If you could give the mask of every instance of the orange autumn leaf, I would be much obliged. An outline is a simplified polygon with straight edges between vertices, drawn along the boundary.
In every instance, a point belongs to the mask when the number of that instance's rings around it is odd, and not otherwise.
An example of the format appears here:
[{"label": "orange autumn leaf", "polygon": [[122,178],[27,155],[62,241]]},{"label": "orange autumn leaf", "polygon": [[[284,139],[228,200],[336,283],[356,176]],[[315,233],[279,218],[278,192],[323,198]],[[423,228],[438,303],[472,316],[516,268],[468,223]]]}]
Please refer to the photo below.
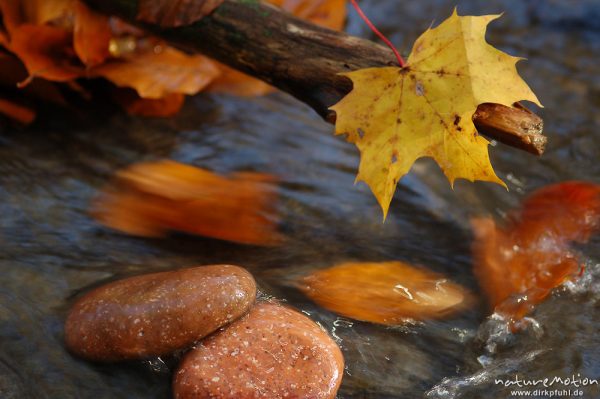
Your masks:
[{"label": "orange autumn leaf", "polygon": [[68,13],[68,7],[72,7],[76,3],[68,0],[31,1],[8,0],[0,0],[0,10],[6,33],[2,45],[20,58],[29,73],[29,81],[34,77],[40,77],[51,81],[66,82],[81,76],[82,70],[72,48],[72,39],[70,31],[64,27],[47,25],[43,23],[63,16]]},{"label": "orange autumn leaf", "polygon": [[199,55],[188,55],[176,49],[160,45],[156,45],[149,49],[131,54],[128,58],[108,62],[94,68],[89,72],[94,76],[104,77],[120,87],[129,87],[135,89],[142,98],[159,99],[171,93],[181,93],[191,95],[196,94],[211,82],[220,73],[212,61],[206,57]]},{"label": "orange autumn leaf", "polygon": [[[182,94],[194,94],[201,90],[219,74],[214,62],[200,55],[188,55],[167,46],[158,40],[143,34],[138,30],[113,18],[112,20],[87,8],[83,3],[70,0],[0,0],[0,7],[7,32],[1,36],[3,44],[23,61],[30,75],[27,83],[31,82],[33,77],[72,84],[74,79],[81,77],[103,77],[122,87],[132,87],[142,97],[161,101],[132,101],[131,97],[122,102],[131,113],[159,116],[173,115],[180,109],[183,102]],[[120,42],[127,47],[118,49]]]},{"label": "orange autumn leaf", "polygon": [[16,3],[20,3],[23,17],[25,22],[37,25],[42,25],[50,22],[54,22],[62,19],[71,14],[77,0],[8,0]]},{"label": "orange autumn leaf", "polygon": [[466,289],[449,281],[445,277],[430,271],[400,262],[392,261],[379,263],[346,263],[314,272],[300,280],[298,286],[307,296],[321,306],[340,315],[354,319],[388,325],[400,324],[408,319],[423,319],[443,317],[465,308],[471,301],[471,296]]},{"label": "orange autumn leaf", "polygon": [[138,4],[138,12],[137,19],[145,22],[157,24],[166,27],[174,27],[192,24],[210,13],[224,1],[222,0],[196,0],[192,1],[186,0],[140,0]]},{"label": "orange autumn leaf", "polygon": [[29,72],[30,78],[39,77],[58,82],[66,82],[80,77],[84,72],[72,49],[72,34],[62,28],[46,25],[21,24],[10,32],[10,41],[8,49],[19,57]]},{"label": "orange autumn leaf", "polygon": [[[8,33],[4,28],[1,22],[0,23],[0,47],[5,47],[9,42],[9,38]],[[1,14],[0,16],[1,18]]]},{"label": "orange autumn leaf", "polygon": [[100,196],[94,207],[94,214],[99,221],[108,226],[127,233],[143,236],[161,236],[170,230],[174,230],[242,243],[257,245],[275,245],[282,239],[276,229],[277,221],[275,210],[275,188],[272,183],[274,179],[270,176],[256,173],[240,173],[226,178],[203,169],[171,161],[160,161],[134,165],[118,173],[112,183]]},{"label": "orange autumn leaf", "polygon": [[73,39],[73,46],[75,51],[79,58],[86,66],[91,67],[103,63],[109,56],[109,44],[112,37],[112,33],[109,24],[109,18],[98,13],[94,12],[81,2],[77,2],[74,9],[75,13]]},{"label": "orange autumn leaf", "polygon": [[10,32],[16,28],[19,25],[25,22],[24,17],[22,11],[20,7],[20,2],[13,0],[0,0],[0,12],[2,19],[2,25],[5,31],[5,37],[8,39],[10,36]]},{"label": "orange autumn leaf", "polygon": [[572,181],[549,186],[538,190],[524,201],[521,209],[512,213],[505,226],[500,227],[490,218],[476,219],[472,221],[475,238],[473,249],[475,273],[483,290],[498,313],[508,316],[514,321],[519,320],[529,313],[535,305],[544,300],[552,290],[580,272],[582,266],[577,254],[569,247],[572,242],[586,243],[590,236],[600,225],[600,186],[589,183]]},{"label": "orange autumn leaf", "polygon": [[[300,18],[310,21],[321,26],[336,30],[341,30],[344,25],[346,17],[346,6],[347,0],[268,0],[268,2],[285,10]],[[218,64],[222,74],[208,87],[208,91],[219,93],[224,93],[242,96],[258,96],[268,94],[276,90],[274,87],[260,80],[247,75],[224,65]]]},{"label": "orange autumn leaf", "polygon": [[[70,82],[79,77],[103,77],[120,87],[135,89],[141,98],[161,101],[143,101],[130,96],[119,103],[129,112],[140,115],[159,116],[173,115],[181,106],[181,94],[194,94],[210,85],[211,91],[226,92],[247,96],[266,94],[274,90],[271,86],[199,55],[188,55],[167,46],[162,42],[115,18],[108,18],[87,8],[82,1],[71,0],[0,0],[0,5],[5,31],[0,31],[0,42],[21,58],[30,74],[27,84],[35,77],[60,82]],[[209,0],[202,2],[161,1],[149,0],[138,3],[141,17],[170,25],[187,24],[207,13],[217,6],[220,0]],[[301,17],[330,28],[341,29],[345,18],[345,0],[273,0],[276,4]]]}]

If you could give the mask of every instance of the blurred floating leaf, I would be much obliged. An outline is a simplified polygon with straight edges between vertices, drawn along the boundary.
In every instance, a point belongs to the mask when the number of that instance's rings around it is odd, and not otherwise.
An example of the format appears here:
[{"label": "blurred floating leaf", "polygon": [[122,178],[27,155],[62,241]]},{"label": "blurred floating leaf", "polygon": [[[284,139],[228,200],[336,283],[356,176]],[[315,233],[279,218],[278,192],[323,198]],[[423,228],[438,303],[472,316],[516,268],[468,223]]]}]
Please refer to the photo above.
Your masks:
[{"label": "blurred floating leaf", "polygon": [[523,202],[521,209],[514,211],[509,217],[505,226],[499,228],[491,218],[474,219],[472,223],[475,236],[473,251],[475,273],[491,303],[499,313],[509,316],[516,321],[525,316],[555,288],[578,273],[582,266],[577,255],[570,247],[571,242],[585,243],[600,224],[600,186],[590,183],[573,181],[548,186],[536,191]]},{"label": "blurred floating leaf", "polygon": [[101,223],[126,233],[142,236],[163,236],[169,230],[176,230],[199,235],[253,245],[277,245],[283,238],[276,230],[277,226],[275,180],[273,176],[256,173],[241,173],[226,177],[221,176],[203,169],[171,161],[154,162],[137,164],[117,173],[112,183],[107,187],[94,204],[93,214]]},{"label": "blurred floating leaf", "polygon": [[400,324],[407,319],[423,319],[444,317],[463,309],[471,303],[471,296],[466,289],[449,281],[441,275],[421,268],[408,265],[401,262],[390,261],[379,263],[346,263],[318,271],[301,279],[298,284],[300,289],[317,304],[340,315],[354,319],[388,325]]}]

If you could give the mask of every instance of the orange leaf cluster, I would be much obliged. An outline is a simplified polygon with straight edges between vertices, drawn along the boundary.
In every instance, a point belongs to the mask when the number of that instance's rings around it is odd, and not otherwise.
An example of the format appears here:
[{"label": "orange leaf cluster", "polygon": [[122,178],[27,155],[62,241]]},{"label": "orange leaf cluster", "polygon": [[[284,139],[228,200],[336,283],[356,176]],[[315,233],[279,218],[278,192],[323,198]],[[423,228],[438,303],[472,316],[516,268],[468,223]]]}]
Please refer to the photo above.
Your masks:
[{"label": "orange leaf cluster", "polygon": [[582,267],[577,255],[570,247],[571,242],[583,243],[587,241],[592,233],[600,227],[600,186],[592,183],[572,181],[549,186],[536,191],[523,202],[521,209],[512,213],[505,226],[499,228],[491,218],[476,219],[472,221],[475,237],[473,251],[476,274],[484,291],[497,312],[511,318],[513,323],[521,319],[549,295],[550,291],[581,271]]},{"label": "orange leaf cluster", "polygon": [[175,230],[225,240],[254,245],[276,245],[282,238],[275,228],[278,222],[275,208],[276,196],[273,176],[256,173],[237,173],[227,178],[199,168],[171,161],[161,161],[137,164],[118,172],[112,183],[104,191],[95,204],[93,213],[98,220],[109,227],[134,235],[151,237],[162,236],[170,230]]},{"label": "orange leaf cluster", "polygon": [[[79,0],[0,0],[0,47],[13,54],[21,61],[27,73],[22,80],[9,82],[9,85],[23,87],[39,80],[70,83],[79,78],[104,78],[121,88],[131,90],[114,90],[117,100],[129,113],[147,116],[170,116],[178,112],[183,104],[185,95],[193,95],[204,89],[242,95],[260,95],[272,91],[271,86],[220,64],[204,56],[186,54],[118,19],[96,13]],[[197,2],[144,0],[140,2],[139,18],[167,26],[176,26],[193,22],[210,12],[220,4],[221,0],[206,0]],[[299,16],[332,28],[341,29],[345,18],[345,0],[272,0],[273,3]],[[0,112],[25,122],[30,119],[12,111],[13,107],[2,106]],[[127,93],[123,99],[119,98],[122,93]]]},{"label": "orange leaf cluster", "polygon": [[354,319],[387,325],[401,324],[408,319],[420,320],[447,316],[463,309],[471,303],[471,296],[467,290],[436,273],[399,262],[391,262],[377,263],[345,263],[315,272],[303,278],[299,283],[299,288],[309,297],[319,305],[338,314]]},{"label": "orange leaf cluster", "polygon": [[126,107],[130,112],[150,116],[156,115],[165,116],[174,114],[182,106],[182,94],[194,94],[203,89],[220,74],[215,62],[203,56],[186,54],[168,46],[159,40],[143,33],[119,20],[96,13],[81,2],[74,0],[0,0],[0,8],[4,29],[2,42],[4,47],[20,59],[28,72],[28,78],[21,83],[22,87],[36,78],[57,82],[71,82],[76,79],[102,77],[121,87],[135,89],[139,100],[134,107]]}]

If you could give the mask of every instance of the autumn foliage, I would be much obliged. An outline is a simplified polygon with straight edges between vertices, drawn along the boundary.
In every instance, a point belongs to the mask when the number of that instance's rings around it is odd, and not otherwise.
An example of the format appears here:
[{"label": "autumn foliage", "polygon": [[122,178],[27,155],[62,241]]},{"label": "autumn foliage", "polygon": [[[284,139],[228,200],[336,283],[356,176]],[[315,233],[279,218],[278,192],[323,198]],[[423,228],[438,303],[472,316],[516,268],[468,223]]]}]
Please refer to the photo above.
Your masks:
[{"label": "autumn foliage", "polygon": [[488,154],[488,141],[477,133],[472,118],[479,104],[488,102],[510,106],[521,99],[540,104],[536,96],[518,74],[516,64],[521,58],[511,56],[489,45],[485,39],[486,26],[500,15],[460,16],[455,12],[437,27],[426,30],[415,42],[405,65],[362,69],[342,74],[353,81],[353,90],[330,109],[336,112],[336,134],[344,134],[349,142],[354,143],[362,154],[356,181],[364,181],[372,190],[386,216],[398,182],[409,171],[416,160],[422,157],[431,157],[437,162],[452,185],[456,179],[488,181],[504,185],[494,172]]},{"label": "autumn foliage", "polygon": [[277,224],[275,179],[269,175],[249,172],[239,173],[227,177],[218,175],[206,170],[172,161],[159,161],[136,164],[118,172],[114,178],[96,200],[93,209],[94,216],[103,224],[126,233],[146,237],[160,237],[171,231],[178,231],[247,244],[260,245],[275,245],[283,239],[277,231]]},{"label": "autumn foliage", "polygon": [[473,250],[476,274],[483,289],[496,311],[517,321],[530,312],[534,306],[548,296],[551,290],[577,275],[582,269],[582,264],[577,254],[571,247],[571,243],[585,243],[592,233],[600,227],[600,186],[591,183],[572,181],[549,186],[536,191],[524,201],[521,208],[512,212],[504,226],[499,226],[490,218],[476,219],[472,221],[475,238]]},{"label": "autumn foliage", "polygon": [[[91,96],[79,83],[85,79],[96,78],[108,80],[114,85],[113,98],[130,113],[147,116],[171,116],[178,112],[187,96],[206,90],[245,95],[261,95],[273,90],[270,86],[198,54],[187,54],[115,17],[99,14],[78,0],[0,0],[0,69],[5,69],[4,63],[10,64],[12,79],[3,79],[0,83],[10,89],[27,87],[40,81],[62,83],[61,88],[52,87],[51,101],[64,104],[64,96],[57,94],[62,90],[73,90],[86,97]],[[169,26],[191,23],[214,10],[221,1],[211,0],[194,2],[153,0],[140,2],[139,19]],[[345,0],[272,0],[275,4],[301,17],[330,28],[341,29],[345,18]],[[0,93],[0,112],[23,123],[29,123],[35,114],[33,107],[21,103],[14,95],[4,96]],[[39,96],[35,94],[28,97],[48,99],[46,94]]]},{"label": "autumn foliage", "polygon": [[447,316],[463,309],[471,303],[471,295],[466,289],[450,281],[443,276],[425,269],[394,261],[386,262],[344,263],[328,268],[316,271],[300,280],[297,285],[304,293],[319,305],[340,315],[354,319],[387,325],[397,325],[411,319],[420,320]]}]

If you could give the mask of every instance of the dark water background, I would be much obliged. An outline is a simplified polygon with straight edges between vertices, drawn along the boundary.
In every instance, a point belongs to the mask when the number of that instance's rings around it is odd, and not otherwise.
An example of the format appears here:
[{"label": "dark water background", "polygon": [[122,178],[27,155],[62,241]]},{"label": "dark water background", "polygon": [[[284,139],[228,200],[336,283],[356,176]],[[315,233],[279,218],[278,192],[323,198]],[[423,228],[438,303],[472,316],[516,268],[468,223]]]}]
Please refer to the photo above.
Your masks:
[{"label": "dark water background", "polygon": [[[556,292],[531,315],[540,325],[514,337],[498,334],[497,323],[488,319],[483,297],[480,305],[452,319],[390,328],[342,319],[315,306],[288,283],[306,271],[350,260],[378,261],[395,259],[430,267],[477,291],[477,285],[471,272],[469,216],[487,214],[500,218],[525,195],[546,184],[572,179],[600,182],[600,1],[499,1],[458,1],[459,13],[489,14],[505,11],[505,16],[491,25],[488,41],[509,53],[530,58],[519,69],[546,107],[541,111],[551,143],[542,159],[501,145],[490,149],[497,174],[509,184],[509,193],[496,185],[458,182],[453,193],[439,169],[431,161],[420,161],[400,184],[386,224],[382,224],[379,207],[365,185],[352,185],[359,159],[355,147],[332,135],[332,128],[302,104],[280,93],[255,100],[204,94],[190,100],[179,117],[168,120],[148,120],[99,111],[83,119],[70,113],[54,114],[26,130],[0,129],[0,398],[167,398],[170,394],[169,360],[101,366],[72,358],[63,347],[63,320],[75,295],[101,283],[126,276],[201,264],[230,263],[246,266],[256,277],[262,290],[308,312],[340,341],[348,365],[339,398],[508,398],[508,390],[494,384],[493,378],[538,378],[577,375],[600,379],[600,247],[598,238],[581,249],[589,266],[585,278]],[[87,214],[90,200],[116,170],[135,162],[168,158],[222,172],[252,170],[276,174],[282,179],[282,229],[290,239],[282,248],[264,249],[181,235],[159,240],[140,239],[121,235],[97,225]],[[368,16],[406,52],[432,20],[441,21],[451,14],[454,1],[415,1],[373,0],[361,2]],[[374,38],[352,11],[347,28],[352,34]],[[585,389],[586,398],[600,397],[600,389]]]}]

